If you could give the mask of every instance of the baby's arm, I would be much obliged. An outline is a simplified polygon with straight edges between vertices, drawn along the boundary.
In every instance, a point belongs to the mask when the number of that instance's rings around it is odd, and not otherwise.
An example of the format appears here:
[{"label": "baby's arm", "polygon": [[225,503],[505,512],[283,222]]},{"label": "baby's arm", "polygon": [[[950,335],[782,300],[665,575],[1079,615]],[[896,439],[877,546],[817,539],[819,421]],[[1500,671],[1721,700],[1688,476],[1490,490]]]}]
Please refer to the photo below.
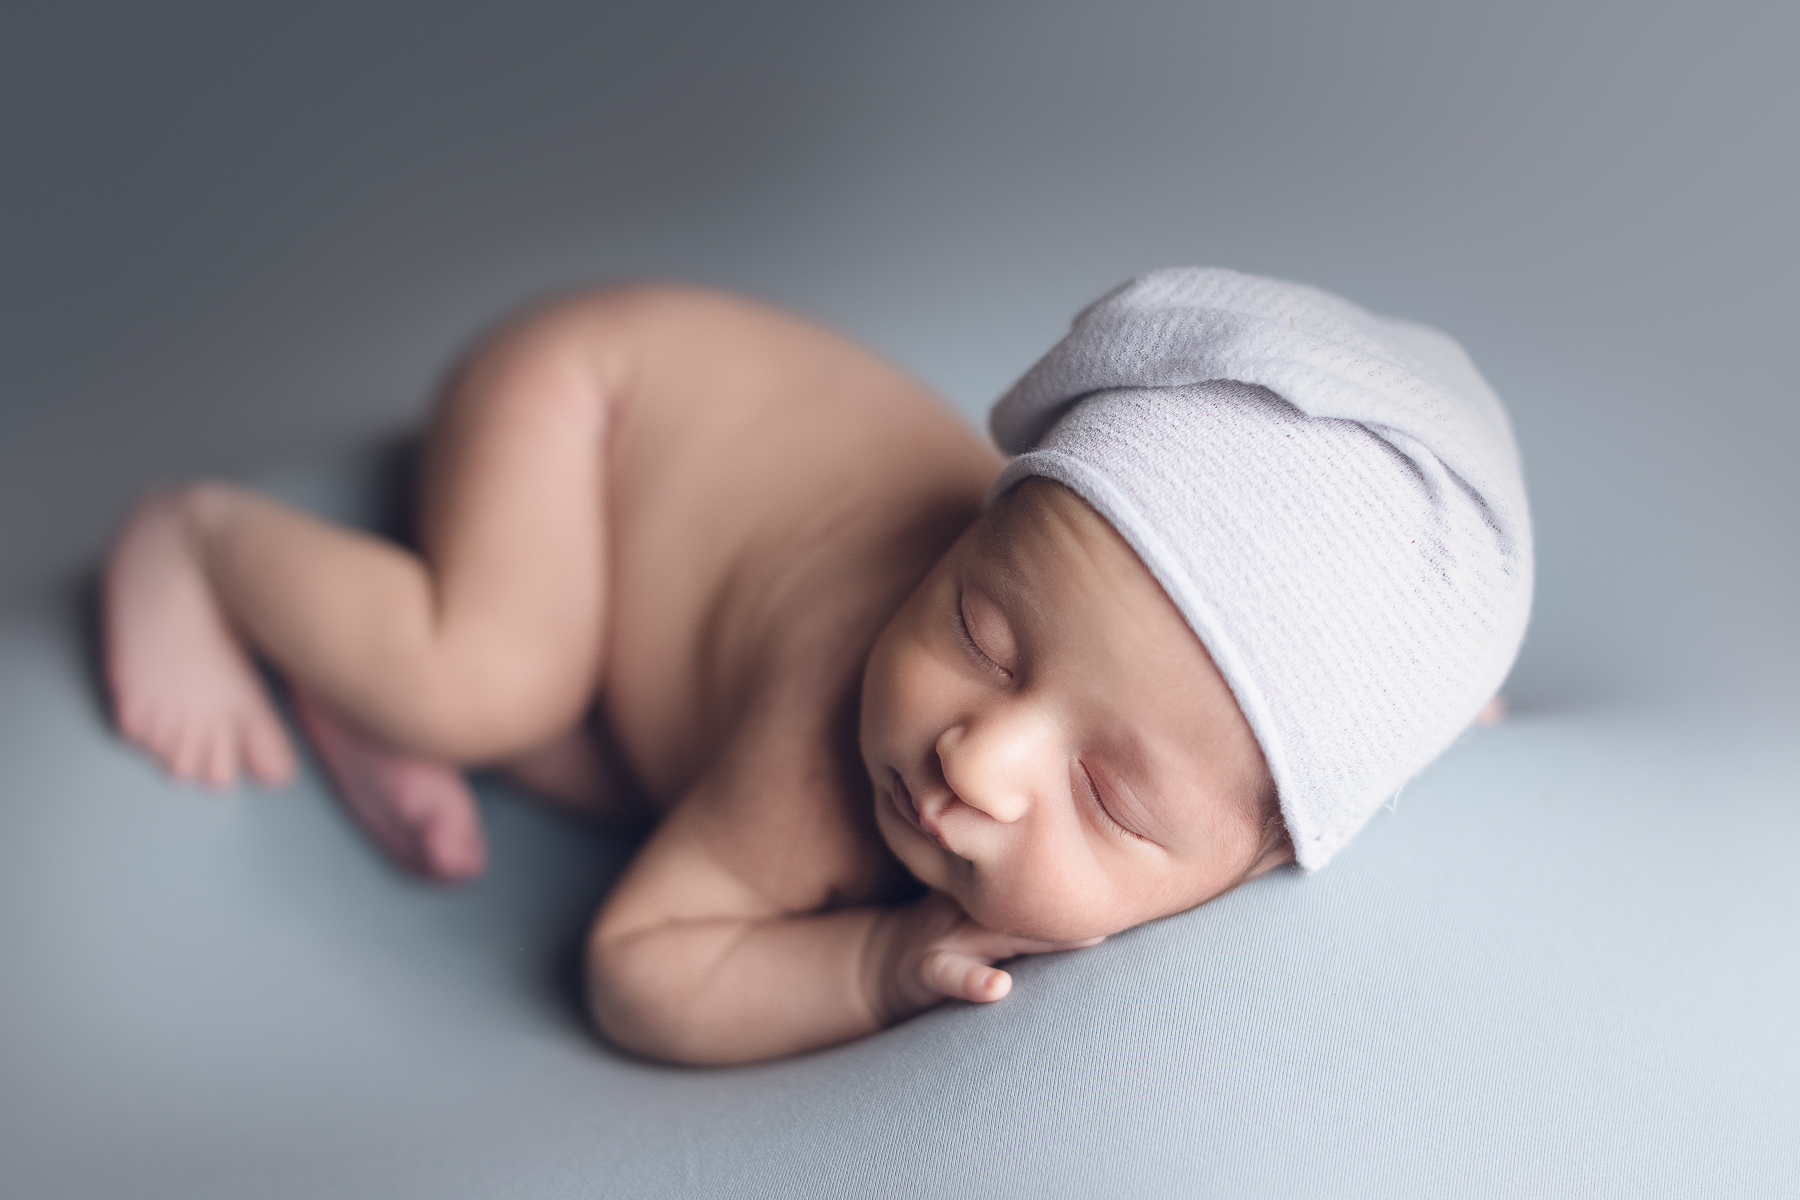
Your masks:
[{"label": "baby's arm", "polygon": [[822,911],[829,890],[818,860],[806,861],[805,835],[786,864],[744,853],[758,836],[733,828],[742,812],[728,801],[697,794],[676,810],[643,849],[596,920],[588,950],[589,1000],[599,1026],[611,1041],[648,1057],[695,1064],[726,1064],[785,1056],[865,1036],[952,997],[978,1002],[1001,999],[1010,988],[1010,977],[991,964],[1021,954],[1073,948],[989,931],[968,920],[952,899],[936,893],[897,908],[858,906]]}]

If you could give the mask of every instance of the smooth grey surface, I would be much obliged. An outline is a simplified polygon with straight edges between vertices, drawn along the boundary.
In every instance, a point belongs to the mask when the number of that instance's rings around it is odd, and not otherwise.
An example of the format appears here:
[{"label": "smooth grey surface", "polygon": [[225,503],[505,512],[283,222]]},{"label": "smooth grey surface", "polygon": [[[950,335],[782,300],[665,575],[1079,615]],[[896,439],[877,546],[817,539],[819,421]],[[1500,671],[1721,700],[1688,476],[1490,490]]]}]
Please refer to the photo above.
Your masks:
[{"label": "smooth grey surface", "polygon": [[[680,4],[7,6],[0,21],[0,1192],[8,1196],[1173,1195],[1782,1195],[1800,1192],[1795,759],[1800,421],[1795,366],[1800,11],[1787,4],[1024,4]],[[314,781],[222,799],[171,786],[110,739],[86,678],[72,584],[129,497],[152,479],[297,460],[284,486],[356,506],[357,462],[313,453],[412,422],[456,346],[515,302],[586,279],[655,274],[729,285],[820,315],[908,365],[973,417],[1103,288],[1138,269],[1197,261],[1302,279],[1456,334],[1514,410],[1539,527],[1540,592],[1506,727],[1472,735],[1318,878],[1281,877],[1085,954],[1029,964],[1001,1009],[943,1011],[861,1045],[766,1069],[688,1073],[628,1063],[597,1047],[581,1025],[569,955],[626,848],[489,791],[496,865],[479,887],[450,895],[401,880],[360,842]]]},{"label": "smooth grey surface", "polygon": [[584,923],[628,848],[487,789],[494,867],[479,885],[451,894],[399,878],[356,834],[311,774],[283,791],[216,796],[173,786],[105,735],[85,684],[66,605],[17,612],[0,631],[0,745],[9,804],[0,853],[0,1171],[7,1196],[1232,1196],[1783,1196],[1800,1189],[1800,880],[1772,849],[1800,840],[1794,708],[1756,713],[1609,711],[1528,716],[1469,736],[1320,876],[1274,875],[1201,909],[1076,954],[1021,963],[1014,997],[991,1009],[942,1009],[868,1041],[789,1063],[724,1072],[637,1065],[595,1044],[580,1020],[572,957]]}]

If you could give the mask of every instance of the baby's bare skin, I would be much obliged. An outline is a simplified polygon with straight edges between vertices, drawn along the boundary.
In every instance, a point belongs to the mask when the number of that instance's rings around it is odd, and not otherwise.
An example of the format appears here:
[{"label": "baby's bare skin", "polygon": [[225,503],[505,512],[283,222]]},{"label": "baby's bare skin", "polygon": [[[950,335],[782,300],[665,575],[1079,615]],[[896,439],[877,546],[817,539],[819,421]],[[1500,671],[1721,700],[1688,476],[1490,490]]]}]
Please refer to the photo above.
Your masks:
[{"label": "baby's bare skin", "polygon": [[[120,729],[179,775],[227,786],[242,772],[277,781],[292,771],[292,751],[248,663],[252,648],[294,686],[302,717],[352,811],[398,862],[446,881],[472,877],[486,863],[479,822],[457,766],[498,764],[567,803],[657,827],[598,916],[590,945],[590,997],[601,1029],[638,1053],[695,1063],[774,1057],[863,1035],[943,999],[996,1000],[1011,984],[996,960],[1073,945],[1198,902],[1280,861],[1252,802],[1261,756],[1203,649],[1115,533],[1071,495],[1002,506],[1041,565],[1016,569],[994,535],[954,541],[976,520],[1000,459],[923,387],[845,340],[785,314],[714,293],[658,286],[585,295],[529,314],[483,345],[453,380],[431,428],[420,556],[217,484],[151,498],[127,526],[107,569],[108,666]],[[975,727],[1028,730],[1055,769],[1003,804],[976,780],[1008,778],[945,740]],[[1138,789],[1132,820],[1152,835],[1115,850],[1077,779],[1093,763],[1114,799]],[[942,603],[966,582],[985,591],[970,652],[946,649]],[[1012,639],[1013,666],[983,675],[981,639]],[[1031,888],[1055,888],[1057,916],[1035,924]],[[1053,563],[1102,571],[1083,585]],[[992,910],[995,928],[968,919],[967,906]],[[896,770],[921,794],[895,799]],[[1014,745],[986,735],[957,745]]]}]

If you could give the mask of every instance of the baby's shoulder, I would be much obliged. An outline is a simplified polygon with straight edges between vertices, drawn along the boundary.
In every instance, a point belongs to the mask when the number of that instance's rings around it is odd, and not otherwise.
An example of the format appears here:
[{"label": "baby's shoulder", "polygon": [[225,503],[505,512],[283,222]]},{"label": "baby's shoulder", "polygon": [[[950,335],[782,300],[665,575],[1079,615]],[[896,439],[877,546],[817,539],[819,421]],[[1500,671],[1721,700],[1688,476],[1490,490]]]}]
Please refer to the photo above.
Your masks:
[{"label": "baby's shoulder", "polygon": [[774,687],[747,707],[712,766],[681,801],[684,819],[706,829],[713,855],[790,912],[895,899],[906,891],[910,877],[885,848],[872,814],[872,792],[858,746],[855,697],[840,694],[824,704],[822,696],[788,686]]}]

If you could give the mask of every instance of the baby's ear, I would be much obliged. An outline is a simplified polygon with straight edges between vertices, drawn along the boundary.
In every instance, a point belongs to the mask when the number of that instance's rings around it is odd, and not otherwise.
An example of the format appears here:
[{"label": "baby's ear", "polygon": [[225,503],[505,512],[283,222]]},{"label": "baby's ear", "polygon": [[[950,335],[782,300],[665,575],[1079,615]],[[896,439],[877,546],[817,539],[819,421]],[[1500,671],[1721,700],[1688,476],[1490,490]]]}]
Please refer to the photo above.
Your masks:
[{"label": "baby's ear", "polygon": [[1294,863],[1296,859],[1296,853],[1277,802],[1265,808],[1262,824],[1262,833],[1258,856],[1244,877],[1244,882],[1256,878],[1276,868]]},{"label": "baby's ear", "polygon": [[1243,882],[1247,882],[1278,868],[1295,864],[1296,858],[1291,845],[1286,845],[1265,855],[1254,864],[1244,877]]}]

